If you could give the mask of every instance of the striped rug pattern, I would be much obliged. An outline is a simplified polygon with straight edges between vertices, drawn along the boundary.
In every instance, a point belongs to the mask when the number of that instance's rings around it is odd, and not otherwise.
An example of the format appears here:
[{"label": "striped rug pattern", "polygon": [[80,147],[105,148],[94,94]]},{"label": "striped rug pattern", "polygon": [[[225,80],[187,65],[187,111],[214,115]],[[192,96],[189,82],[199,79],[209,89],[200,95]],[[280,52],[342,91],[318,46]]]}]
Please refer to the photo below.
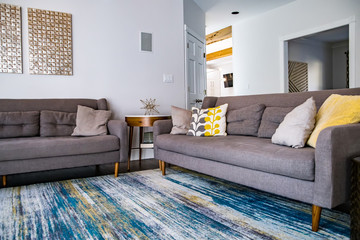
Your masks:
[{"label": "striped rug pattern", "polygon": [[350,231],[349,227],[350,223],[349,215],[335,211],[323,210],[319,231],[315,233],[311,231],[311,209],[310,205],[294,201],[215,178],[178,168],[168,169],[166,176],[162,176],[159,170],[151,170],[122,174],[116,179],[112,175],[47,183],[18,187],[0,189],[0,239],[302,239],[349,239]]}]

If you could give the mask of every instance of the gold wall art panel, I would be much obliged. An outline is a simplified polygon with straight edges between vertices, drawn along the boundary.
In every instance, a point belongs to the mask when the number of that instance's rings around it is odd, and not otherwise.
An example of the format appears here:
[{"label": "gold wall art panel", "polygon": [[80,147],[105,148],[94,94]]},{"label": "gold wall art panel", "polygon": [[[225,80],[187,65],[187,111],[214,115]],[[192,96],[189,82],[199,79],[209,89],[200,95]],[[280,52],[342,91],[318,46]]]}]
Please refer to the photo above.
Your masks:
[{"label": "gold wall art panel", "polygon": [[1,31],[0,40],[0,73],[22,73],[22,47],[21,24],[21,7],[2,3],[0,5],[0,33]]},{"label": "gold wall art panel", "polygon": [[36,9],[32,8],[28,8],[29,42],[29,68],[30,74],[62,75],[73,75],[72,62],[72,15],[67,13]]}]

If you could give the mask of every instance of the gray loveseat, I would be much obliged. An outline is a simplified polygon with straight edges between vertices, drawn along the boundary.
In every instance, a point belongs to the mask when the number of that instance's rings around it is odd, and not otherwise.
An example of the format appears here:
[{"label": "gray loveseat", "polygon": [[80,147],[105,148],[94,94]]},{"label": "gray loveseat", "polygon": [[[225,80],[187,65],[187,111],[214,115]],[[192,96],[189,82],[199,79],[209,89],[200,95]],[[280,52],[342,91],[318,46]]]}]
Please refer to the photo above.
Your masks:
[{"label": "gray loveseat", "polygon": [[[316,149],[309,147],[298,149],[272,144],[271,137],[287,113],[310,97],[314,97],[318,110],[328,96],[334,93],[346,95],[360,95],[360,88],[349,89],[332,90],[298,93],[253,95],[249,96],[221,97],[206,97],[202,107],[207,108],[221,105],[225,103],[229,104],[227,115],[238,113],[238,120],[227,124],[228,135],[224,137],[198,137],[169,134],[172,127],[172,120],[163,120],[155,122],[154,127],[155,158],[160,160],[160,167],[165,175],[165,162],[265,191],[293,199],[312,204],[313,208],[312,230],[317,232],[322,208],[332,208],[349,201],[350,181],[349,175],[351,158],[360,156],[360,124],[345,125],[326,128],[321,132],[317,141]],[[265,105],[258,123],[241,118],[241,111],[246,115],[247,107],[255,104]],[[237,134],[248,129],[256,129],[254,136],[241,135]]]},{"label": "gray loveseat", "polygon": [[81,137],[74,137],[70,136],[76,124],[76,114],[78,105],[90,107],[96,110],[108,110],[107,99],[0,99],[0,175],[2,175],[2,180],[4,187],[6,184],[6,176],[12,174],[67,168],[95,165],[111,163],[115,163],[115,177],[117,176],[119,163],[127,160],[128,147],[127,134],[127,125],[124,121],[118,120],[110,120],[107,125],[109,134],[101,136]]}]

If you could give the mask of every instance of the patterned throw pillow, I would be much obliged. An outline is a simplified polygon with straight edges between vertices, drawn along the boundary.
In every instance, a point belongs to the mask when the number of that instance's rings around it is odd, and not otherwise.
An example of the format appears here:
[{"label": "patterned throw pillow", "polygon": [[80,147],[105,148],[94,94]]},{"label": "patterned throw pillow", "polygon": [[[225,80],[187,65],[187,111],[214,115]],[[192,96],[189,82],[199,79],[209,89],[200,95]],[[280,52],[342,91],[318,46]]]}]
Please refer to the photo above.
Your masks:
[{"label": "patterned throw pillow", "polygon": [[189,131],[188,131],[187,135],[194,136],[227,136],[226,129],[226,113],[228,104],[224,104],[217,107],[205,109],[201,109],[193,107],[192,110],[192,118]]}]

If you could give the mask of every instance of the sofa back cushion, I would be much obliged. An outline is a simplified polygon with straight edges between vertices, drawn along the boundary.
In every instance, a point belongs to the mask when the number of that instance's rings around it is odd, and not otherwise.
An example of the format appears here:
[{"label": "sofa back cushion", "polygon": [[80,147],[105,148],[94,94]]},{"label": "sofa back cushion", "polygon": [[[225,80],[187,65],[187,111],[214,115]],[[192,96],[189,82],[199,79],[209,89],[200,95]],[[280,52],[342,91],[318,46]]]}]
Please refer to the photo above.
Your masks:
[{"label": "sofa back cushion", "polygon": [[266,107],[262,116],[262,118],[258,132],[258,137],[269,138],[271,138],[275,132],[279,125],[283,120],[286,115],[292,110],[293,110],[293,107]]},{"label": "sofa back cushion", "polygon": [[234,110],[229,111],[227,115],[227,119],[228,123],[227,128],[227,133],[231,135],[244,135],[257,136],[258,130],[261,120],[263,112],[265,108],[265,104],[256,104]]},{"label": "sofa back cushion", "polygon": [[26,111],[24,112],[0,112],[0,138],[23,137],[28,137],[35,136],[39,135],[39,111]]},{"label": "sofa back cushion", "polygon": [[74,129],[76,125],[76,113],[71,113],[55,111],[49,111],[45,110],[40,112],[40,136],[46,137],[55,136],[70,136],[73,132]]},{"label": "sofa back cushion", "polygon": [[0,99],[0,112],[4,112],[27,111],[39,111],[46,110],[53,111],[70,112],[77,113],[77,106],[80,105],[90,107],[97,110],[108,110],[107,102],[104,98],[96,100],[97,99],[72,99],[67,99]]}]

